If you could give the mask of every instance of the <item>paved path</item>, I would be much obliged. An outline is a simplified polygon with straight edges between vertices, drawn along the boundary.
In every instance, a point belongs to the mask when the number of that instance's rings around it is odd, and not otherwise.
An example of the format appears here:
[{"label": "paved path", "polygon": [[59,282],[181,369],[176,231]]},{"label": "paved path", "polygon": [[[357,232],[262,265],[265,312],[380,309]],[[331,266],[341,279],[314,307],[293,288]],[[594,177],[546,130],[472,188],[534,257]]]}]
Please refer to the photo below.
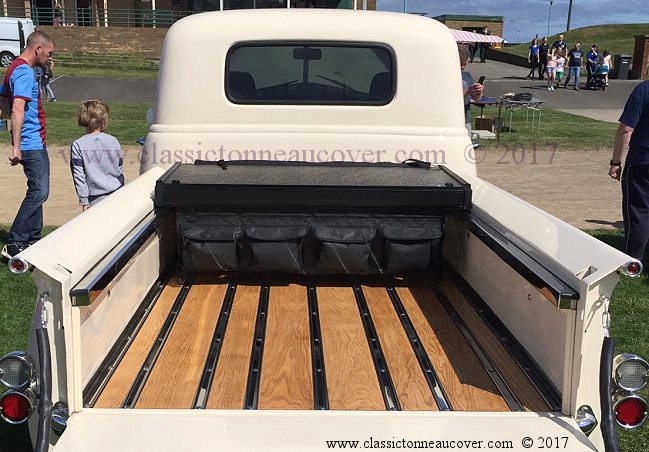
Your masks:
[{"label": "paved path", "polygon": [[[467,66],[467,70],[472,73],[476,80],[483,75],[487,77],[485,84],[485,95],[495,97],[511,92],[531,92],[535,97],[546,101],[544,107],[584,116],[595,119],[611,122],[617,122],[630,93],[640,81],[636,80],[610,80],[610,86],[604,91],[581,90],[577,91],[561,88],[554,91],[547,91],[546,81],[532,80],[527,80],[526,76],[529,70],[521,67],[492,61],[486,63],[471,63]],[[580,77],[582,85],[586,82],[585,70],[584,76]]]}]

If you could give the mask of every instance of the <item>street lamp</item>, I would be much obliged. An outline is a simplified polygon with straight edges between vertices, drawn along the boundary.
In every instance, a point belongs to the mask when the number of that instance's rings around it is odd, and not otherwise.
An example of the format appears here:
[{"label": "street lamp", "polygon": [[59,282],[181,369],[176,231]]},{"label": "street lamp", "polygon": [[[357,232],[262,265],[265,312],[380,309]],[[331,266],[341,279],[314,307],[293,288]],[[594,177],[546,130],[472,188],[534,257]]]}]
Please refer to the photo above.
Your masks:
[{"label": "street lamp", "polygon": [[514,23],[516,28],[517,36],[518,43],[521,43],[521,36],[519,27],[516,19],[510,19],[509,21]]},{"label": "street lamp", "polygon": [[573,0],[570,0],[569,2],[569,6],[567,22],[566,31],[569,31],[571,26],[571,20],[573,5]]},{"label": "street lamp", "polygon": [[552,8],[554,1],[555,0],[549,0],[550,6],[548,22],[548,26],[547,35],[545,36],[549,37],[550,35],[550,28],[551,16]]}]

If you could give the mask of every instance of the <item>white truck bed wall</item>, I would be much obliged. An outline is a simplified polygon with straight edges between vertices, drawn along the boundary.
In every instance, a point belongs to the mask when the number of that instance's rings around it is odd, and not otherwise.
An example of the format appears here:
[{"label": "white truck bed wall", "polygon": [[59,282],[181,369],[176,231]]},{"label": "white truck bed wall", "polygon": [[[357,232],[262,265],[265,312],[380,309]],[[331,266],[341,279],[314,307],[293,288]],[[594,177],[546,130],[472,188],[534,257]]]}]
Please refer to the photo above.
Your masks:
[{"label": "white truck bed wall", "polygon": [[[102,302],[87,308],[73,308],[69,297],[70,289],[133,228],[153,209],[152,197],[155,181],[163,172],[160,168],[156,168],[120,189],[101,203],[62,226],[25,251],[21,255],[29,264],[35,267],[33,278],[40,293],[46,290],[49,294],[48,302],[50,337],[53,356],[53,401],[66,400],[73,412],[82,408],[81,392],[87,380],[108,350],[134,310],[159,274],[160,259],[154,241],[145,255],[149,260],[140,259],[141,263],[128,273],[129,277],[113,288],[113,298],[121,298],[121,303]],[[34,315],[32,329],[40,324],[40,310],[36,309]],[[60,365],[65,365],[65,378],[57,380]],[[37,356],[35,343],[32,338],[29,343],[33,356]]]}]

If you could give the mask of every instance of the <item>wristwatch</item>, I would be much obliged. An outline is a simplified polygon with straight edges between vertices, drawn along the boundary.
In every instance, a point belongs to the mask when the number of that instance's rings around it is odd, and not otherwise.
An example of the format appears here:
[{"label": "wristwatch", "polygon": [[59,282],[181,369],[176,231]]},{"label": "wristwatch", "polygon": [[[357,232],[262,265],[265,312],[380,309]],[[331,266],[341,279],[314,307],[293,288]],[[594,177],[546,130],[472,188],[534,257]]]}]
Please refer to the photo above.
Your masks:
[{"label": "wristwatch", "polygon": [[612,160],[610,160],[610,166],[621,166],[621,162],[615,162]]}]

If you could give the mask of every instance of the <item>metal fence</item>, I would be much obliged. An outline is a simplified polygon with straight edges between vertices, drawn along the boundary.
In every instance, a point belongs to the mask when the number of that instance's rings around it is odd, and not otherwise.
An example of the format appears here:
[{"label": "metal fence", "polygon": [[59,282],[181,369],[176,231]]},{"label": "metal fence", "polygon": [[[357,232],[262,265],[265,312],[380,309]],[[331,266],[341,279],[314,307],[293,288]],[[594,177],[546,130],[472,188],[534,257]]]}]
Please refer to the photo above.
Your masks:
[{"label": "metal fence", "polygon": [[91,26],[98,27],[111,26],[134,27],[157,27],[166,28],[182,18],[198,12],[194,11],[138,9],[113,9],[91,8],[50,8],[33,7],[29,8],[0,8],[0,17],[24,17],[32,20],[35,25],[64,26]]}]

